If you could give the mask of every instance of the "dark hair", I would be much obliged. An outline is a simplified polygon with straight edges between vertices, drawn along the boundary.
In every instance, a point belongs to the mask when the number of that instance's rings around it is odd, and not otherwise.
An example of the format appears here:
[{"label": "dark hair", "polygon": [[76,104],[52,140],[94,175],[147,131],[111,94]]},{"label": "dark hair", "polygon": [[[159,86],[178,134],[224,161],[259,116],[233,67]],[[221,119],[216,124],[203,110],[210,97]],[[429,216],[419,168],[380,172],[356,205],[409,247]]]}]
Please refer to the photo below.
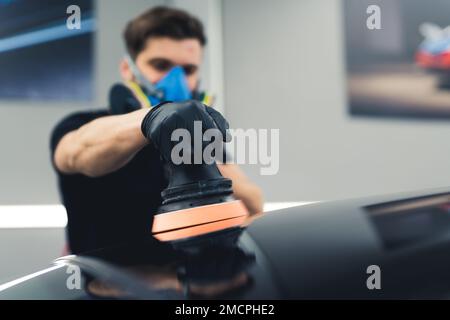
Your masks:
[{"label": "dark hair", "polygon": [[191,38],[198,39],[203,47],[206,43],[206,37],[204,33],[203,26],[199,19],[182,10],[162,6],[158,6],[146,11],[129,22],[126,27],[123,34],[125,42],[126,48],[133,60],[145,47],[147,40],[153,37],[167,37],[178,40]]}]

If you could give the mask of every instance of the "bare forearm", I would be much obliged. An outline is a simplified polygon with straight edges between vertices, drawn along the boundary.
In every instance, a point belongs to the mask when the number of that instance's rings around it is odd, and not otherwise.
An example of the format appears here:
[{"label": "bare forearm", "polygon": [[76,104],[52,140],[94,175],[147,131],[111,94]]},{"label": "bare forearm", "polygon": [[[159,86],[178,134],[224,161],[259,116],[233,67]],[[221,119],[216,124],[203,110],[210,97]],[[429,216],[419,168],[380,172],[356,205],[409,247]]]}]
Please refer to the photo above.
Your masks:
[{"label": "bare forearm", "polygon": [[245,205],[251,214],[255,214],[263,212],[263,206],[264,202],[263,195],[261,189],[257,185],[250,181],[237,165],[233,164],[219,164],[218,167],[220,171],[223,176],[232,180],[233,186],[233,192],[236,198],[242,200]]},{"label": "bare forearm", "polygon": [[237,198],[243,201],[245,205],[252,215],[254,214],[263,213],[263,198],[261,190],[259,187],[252,183],[245,183],[239,184],[234,184],[233,191],[236,197]]},{"label": "bare forearm", "polygon": [[97,119],[66,135],[59,143],[55,153],[55,163],[59,170],[66,173],[81,173],[90,176],[100,176],[114,171],[120,168],[130,161],[134,155],[146,145],[149,141],[141,134],[140,125],[148,110],[143,109],[126,115],[110,116]]}]

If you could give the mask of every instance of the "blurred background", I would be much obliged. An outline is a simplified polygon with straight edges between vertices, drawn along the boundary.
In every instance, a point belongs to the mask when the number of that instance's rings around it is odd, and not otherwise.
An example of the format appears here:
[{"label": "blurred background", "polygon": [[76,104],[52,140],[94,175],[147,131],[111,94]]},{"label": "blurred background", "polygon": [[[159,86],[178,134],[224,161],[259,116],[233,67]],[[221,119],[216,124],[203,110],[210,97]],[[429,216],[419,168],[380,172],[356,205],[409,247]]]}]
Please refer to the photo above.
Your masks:
[{"label": "blurred background", "polygon": [[[278,175],[262,176],[258,165],[243,166],[246,173],[261,186],[268,202],[294,202],[331,200],[450,186],[449,110],[450,96],[440,83],[433,64],[428,67],[416,60],[424,38],[417,29],[422,22],[434,22],[444,29],[450,22],[450,5],[438,0],[424,2],[414,1],[266,0],[97,0],[69,1],[80,6],[85,29],[77,34],[57,33],[66,16],[67,1],[39,1],[40,9],[33,6],[38,2],[31,0],[0,0],[0,283],[45,267],[63,251],[65,221],[61,213],[55,175],[50,163],[49,138],[53,126],[65,115],[78,110],[106,108],[109,87],[119,80],[118,63],[124,54],[122,32],[127,21],[153,5],[167,5],[183,8],[198,16],[205,24],[209,40],[202,72],[202,86],[217,95],[217,108],[223,112],[234,128],[280,128],[280,162]],[[367,30],[368,4],[378,4],[381,9],[381,30]]]},{"label": "blurred background", "polygon": [[[430,3],[418,0],[393,0],[388,2],[359,0],[345,0],[344,5],[346,44],[346,64],[348,72],[349,106],[351,115],[444,120],[450,120],[450,31],[448,14],[450,10],[450,2],[442,0],[435,0]],[[366,24],[367,17],[358,13],[375,4],[381,9],[381,25],[379,30],[357,27]]]}]

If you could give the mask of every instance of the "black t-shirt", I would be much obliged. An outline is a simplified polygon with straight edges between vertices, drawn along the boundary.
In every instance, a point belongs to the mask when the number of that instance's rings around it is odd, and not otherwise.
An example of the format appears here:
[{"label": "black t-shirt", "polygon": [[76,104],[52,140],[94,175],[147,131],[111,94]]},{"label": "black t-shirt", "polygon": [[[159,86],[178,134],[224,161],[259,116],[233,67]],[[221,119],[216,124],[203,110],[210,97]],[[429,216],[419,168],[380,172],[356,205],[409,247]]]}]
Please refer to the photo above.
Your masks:
[{"label": "black t-shirt", "polygon": [[[97,248],[125,242],[150,235],[153,217],[162,200],[160,194],[167,184],[159,152],[150,144],[136,154],[132,160],[119,170],[104,176],[93,178],[80,174],[66,175],[57,170],[60,193],[68,215],[68,226],[67,231],[70,249],[74,253],[82,252]],[[75,113],[62,120],[54,129],[51,136],[51,150],[52,158],[57,145],[64,135],[84,125],[97,118],[109,115],[107,111]]]}]

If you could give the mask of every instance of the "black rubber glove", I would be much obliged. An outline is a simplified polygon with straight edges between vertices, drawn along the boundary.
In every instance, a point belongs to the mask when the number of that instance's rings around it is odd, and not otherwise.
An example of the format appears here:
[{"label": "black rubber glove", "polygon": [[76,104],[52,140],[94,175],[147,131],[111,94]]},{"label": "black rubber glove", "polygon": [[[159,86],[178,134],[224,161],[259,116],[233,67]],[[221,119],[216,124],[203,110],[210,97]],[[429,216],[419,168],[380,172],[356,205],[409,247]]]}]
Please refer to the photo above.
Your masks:
[{"label": "black rubber glove", "polygon": [[[141,129],[145,137],[151,141],[160,152],[162,157],[166,162],[170,162],[172,149],[179,141],[171,141],[171,136],[173,131],[180,128],[186,129],[190,132],[192,144],[194,139],[194,121],[202,121],[202,133],[209,129],[216,129],[220,130],[224,142],[229,142],[229,136],[227,131],[229,125],[225,118],[217,111],[212,108],[205,105],[198,101],[192,100],[180,102],[164,102],[156,106],[147,114],[142,123]],[[207,140],[203,145],[202,151],[209,142]]]}]

